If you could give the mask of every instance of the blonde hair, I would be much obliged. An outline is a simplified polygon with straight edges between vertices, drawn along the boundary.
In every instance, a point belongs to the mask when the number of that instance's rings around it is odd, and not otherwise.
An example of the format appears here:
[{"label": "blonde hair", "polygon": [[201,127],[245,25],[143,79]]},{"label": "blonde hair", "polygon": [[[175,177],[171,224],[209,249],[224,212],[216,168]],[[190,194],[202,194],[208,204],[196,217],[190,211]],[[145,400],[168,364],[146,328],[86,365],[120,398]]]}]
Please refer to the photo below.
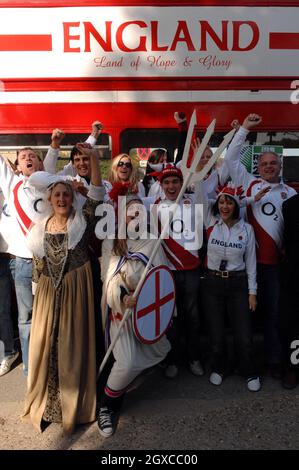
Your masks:
[{"label": "blonde hair", "polygon": [[113,241],[113,253],[118,256],[126,256],[128,252],[127,240],[125,239],[120,239],[116,237]]},{"label": "blonde hair", "polygon": [[56,186],[60,184],[65,186],[70,194],[72,195],[72,199],[74,199],[74,191],[72,186],[68,181],[62,180],[61,181],[57,181],[51,185],[48,189],[49,191],[48,199],[50,202],[50,200],[52,193]]},{"label": "blonde hair", "polygon": [[[116,234],[116,236],[113,241],[113,253],[118,256],[126,256],[128,252],[128,250],[127,239],[120,239],[118,238],[118,234]],[[133,195],[134,194],[127,196],[126,205],[126,212],[128,208],[128,206],[132,203],[138,203],[143,204],[141,199],[135,194]]]},{"label": "blonde hair", "polygon": [[134,186],[138,186],[138,173],[136,167],[134,166],[132,158],[128,155],[124,153],[122,153],[113,158],[112,160],[108,179],[111,184],[115,183],[120,181],[117,175],[117,170],[118,164],[124,157],[128,159],[131,162],[132,166],[132,170],[128,181]]}]

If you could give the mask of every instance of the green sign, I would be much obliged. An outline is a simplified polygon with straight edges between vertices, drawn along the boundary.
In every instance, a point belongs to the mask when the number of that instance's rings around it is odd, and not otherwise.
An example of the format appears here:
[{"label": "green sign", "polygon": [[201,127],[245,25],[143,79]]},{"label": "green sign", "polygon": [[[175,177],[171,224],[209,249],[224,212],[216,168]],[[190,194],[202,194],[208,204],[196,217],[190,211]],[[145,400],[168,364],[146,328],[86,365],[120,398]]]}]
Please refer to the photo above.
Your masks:
[{"label": "green sign", "polygon": [[241,161],[249,172],[256,176],[259,176],[257,167],[258,165],[258,159],[261,154],[267,152],[273,152],[277,154],[282,160],[283,150],[283,146],[267,145],[254,145],[252,146],[244,146],[241,151]]}]

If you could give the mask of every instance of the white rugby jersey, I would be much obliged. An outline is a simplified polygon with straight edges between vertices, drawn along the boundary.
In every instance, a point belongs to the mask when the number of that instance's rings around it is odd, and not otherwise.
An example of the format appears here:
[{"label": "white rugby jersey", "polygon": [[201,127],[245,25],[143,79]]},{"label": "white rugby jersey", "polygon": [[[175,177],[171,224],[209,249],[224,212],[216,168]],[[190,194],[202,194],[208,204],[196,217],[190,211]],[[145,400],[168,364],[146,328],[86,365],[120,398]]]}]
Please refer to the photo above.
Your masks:
[{"label": "white rugby jersey", "polygon": [[11,247],[13,243],[14,235],[14,224],[11,216],[9,212],[7,204],[0,188],[0,253],[10,253]]},{"label": "white rugby jersey", "polygon": [[[170,269],[175,270],[189,270],[196,269],[200,264],[200,260],[198,254],[198,250],[201,246],[202,242],[202,214],[199,205],[195,210],[195,198],[193,194],[185,194],[179,204],[179,208],[174,217],[171,226],[171,230],[168,237],[163,240],[162,244]],[[163,230],[164,222],[167,218],[170,208],[175,202],[160,198],[155,201],[153,198],[145,198],[144,201],[147,207],[151,204],[157,204],[159,213],[159,234]]]},{"label": "white rugby jersey", "polygon": [[245,128],[241,127],[235,135],[228,149],[225,159],[231,177],[235,186],[243,186],[246,197],[254,197],[262,188],[271,186],[271,190],[257,202],[255,202],[247,206],[247,220],[253,226],[255,234],[257,247],[257,261],[264,264],[274,265],[278,263],[283,240],[283,226],[282,205],[285,200],[296,194],[295,190],[282,182],[271,184],[264,180],[251,175],[240,161],[240,151],[246,139],[248,132]]},{"label": "white rugby jersey", "polygon": [[207,263],[208,269],[219,271],[222,260],[226,262],[225,271],[237,271],[246,270],[248,278],[248,288],[250,294],[256,294],[257,290],[256,277],[256,261],[255,238],[252,226],[241,219],[230,228],[223,222],[221,218],[218,219],[214,218],[214,220],[207,230],[208,239],[207,258]]},{"label": "white rugby jersey", "polygon": [[[3,157],[0,155],[0,184],[5,202],[5,212],[11,217],[9,220],[10,225],[9,230],[9,235],[6,231],[6,236],[9,237],[9,253],[13,255],[25,258],[31,258],[32,254],[26,244],[26,237],[32,223],[36,223],[40,218],[44,217],[45,201],[46,195],[42,193],[30,185],[27,178],[22,175],[16,175],[6,163]],[[3,219],[1,223],[5,223],[8,219]]]}]

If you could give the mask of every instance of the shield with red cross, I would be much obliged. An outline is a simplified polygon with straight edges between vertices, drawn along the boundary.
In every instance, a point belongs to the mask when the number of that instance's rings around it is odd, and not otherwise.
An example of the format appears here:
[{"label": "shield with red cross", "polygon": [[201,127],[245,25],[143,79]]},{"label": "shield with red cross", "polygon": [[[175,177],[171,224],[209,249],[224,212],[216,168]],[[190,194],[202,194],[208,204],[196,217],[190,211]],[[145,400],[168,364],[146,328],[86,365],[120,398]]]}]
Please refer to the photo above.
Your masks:
[{"label": "shield with red cross", "polygon": [[141,287],[134,310],[133,317],[133,329],[136,336],[142,343],[151,344],[157,342],[166,331],[173,315],[175,304],[175,286],[173,277],[171,271],[167,266],[162,265],[151,269],[148,273]]}]

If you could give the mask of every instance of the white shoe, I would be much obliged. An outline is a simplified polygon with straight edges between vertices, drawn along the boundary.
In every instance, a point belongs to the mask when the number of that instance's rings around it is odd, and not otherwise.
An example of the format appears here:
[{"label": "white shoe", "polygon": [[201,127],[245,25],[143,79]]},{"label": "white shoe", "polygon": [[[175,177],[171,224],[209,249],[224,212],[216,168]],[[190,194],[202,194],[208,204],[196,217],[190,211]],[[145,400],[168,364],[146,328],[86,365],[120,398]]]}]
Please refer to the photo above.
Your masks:
[{"label": "white shoe", "polygon": [[247,383],[247,387],[249,391],[256,392],[260,390],[261,389],[261,385],[260,378],[258,377],[253,377],[246,380]]},{"label": "white shoe", "polygon": [[164,373],[165,377],[170,378],[170,379],[175,378],[178,374],[178,368],[175,364],[171,364],[167,366]]},{"label": "white shoe", "polygon": [[221,385],[223,380],[223,376],[222,375],[215,372],[212,372],[209,378],[210,383],[217,386]]},{"label": "white shoe", "polygon": [[10,371],[13,364],[18,357],[19,356],[19,352],[17,350],[13,355],[5,357],[4,358],[1,362],[0,367],[0,376],[2,376],[6,374]]},{"label": "white shoe", "polygon": [[191,373],[197,376],[203,376],[204,374],[204,370],[199,360],[194,360],[196,361],[190,362],[189,366]]}]

